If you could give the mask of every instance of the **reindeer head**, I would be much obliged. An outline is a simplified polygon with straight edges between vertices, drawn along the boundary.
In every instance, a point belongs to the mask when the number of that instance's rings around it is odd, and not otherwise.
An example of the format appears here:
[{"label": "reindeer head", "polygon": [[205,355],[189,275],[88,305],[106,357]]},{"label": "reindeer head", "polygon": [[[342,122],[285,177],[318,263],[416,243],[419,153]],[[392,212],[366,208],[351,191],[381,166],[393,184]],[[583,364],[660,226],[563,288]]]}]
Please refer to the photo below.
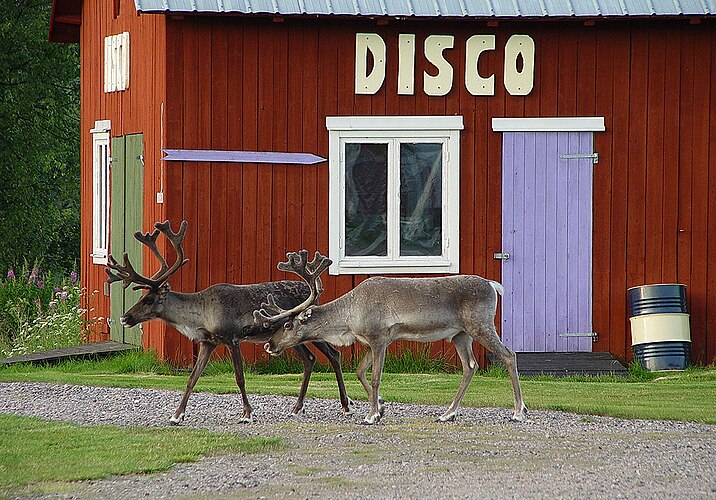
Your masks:
[{"label": "reindeer head", "polygon": [[[119,265],[111,254],[105,271],[108,276],[107,282],[111,284],[116,281],[122,281],[125,289],[131,284],[135,284],[133,290],[142,289],[148,290],[146,294],[120,318],[120,322],[125,326],[129,327],[161,316],[165,297],[170,290],[167,280],[183,265],[189,260],[184,259],[182,244],[188,225],[186,221],[182,221],[179,231],[175,234],[171,229],[169,220],[162,223],[156,222],[153,234],[137,232],[133,235],[137,240],[148,247],[160,262],[161,267],[153,276],[148,278],[136,272],[129,260],[127,253],[123,253],[123,265]],[[177,259],[170,267],[157,248],[156,241],[160,233],[165,235],[176,252]]]},{"label": "reindeer head", "polygon": [[295,273],[305,280],[310,290],[309,296],[305,301],[291,309],[285,310],[276,304],[273,296],[269,293],[266,303],[261,304],[261,309],[254,311],[254,322],[268,329],[280,322],[285,321],[283,327],[278,330],[264,346],[267,352],[272,355],[278,355],[285,349],[302,343],[311,340],[309,332],[304,328],[312,314],[312,307],[323,290],[320,275],[333,263],[330,259],[316,252],[313,260],[308,263],[306,249],[298,253],[293,252],[287,253],[288,262],[282,262],[277,265],[279,270]]}]

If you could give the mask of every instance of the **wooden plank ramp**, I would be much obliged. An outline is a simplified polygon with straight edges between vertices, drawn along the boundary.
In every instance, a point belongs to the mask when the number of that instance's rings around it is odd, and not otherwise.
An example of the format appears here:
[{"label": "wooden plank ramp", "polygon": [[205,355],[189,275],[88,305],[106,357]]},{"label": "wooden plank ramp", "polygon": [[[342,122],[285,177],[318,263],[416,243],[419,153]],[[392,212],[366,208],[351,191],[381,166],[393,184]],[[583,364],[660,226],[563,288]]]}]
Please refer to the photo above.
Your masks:
[{"label": "wooden plank ramp", "polygon": [[138,349],[136,346],[117,342],[110,340],[106,340],[81,345],[56,349],[0,359],[0,365],[8,365],[22,363],[52,364],[73,359],[82,359],[103,357],[112,354]]},{"label": "wooden plank ramp", "polygon": [[579,375],[596,376],[607,375],[630,376],[628,371],[610,352],[569,352],[565,353],[551,352],[544,353],[532,352],[517,352],[518,369],[520,376],[541,375],[552,375],[558,377],[562,376]]}]

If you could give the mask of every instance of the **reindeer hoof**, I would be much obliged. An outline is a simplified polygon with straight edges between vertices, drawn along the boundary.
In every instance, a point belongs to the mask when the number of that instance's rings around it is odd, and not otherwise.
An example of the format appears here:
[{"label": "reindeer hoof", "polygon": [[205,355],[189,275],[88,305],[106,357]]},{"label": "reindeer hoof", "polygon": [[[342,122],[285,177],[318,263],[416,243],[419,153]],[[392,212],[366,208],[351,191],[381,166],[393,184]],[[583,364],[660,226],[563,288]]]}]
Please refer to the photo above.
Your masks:
[{"label": "reindeer hoof", "polygon": [[369,415],[365,417],[365,418],[362,422],[363,425],[373,425],[379,422],[381,418],[381,414],[377,414]]},{"label": "reindeer hoof", "polygon": [[382,397],[379,397],[378,400],[378,411],[381,418],[384,414],[384,409],[385,411],[384,405],[384,401]]},{"label": "reindeer hoof", "polygon": [[178,415],[180,416],[175,416],[171,417],[169,421],[170,425],[174,426],[178,425],[183,422],[185,413],[182,413]]},{"label": "reindeer hoof", "polygon": [[356,404],[352,399],[348,398],[346,406],[343,406],[343,410],[345,415],[349,415],[353,414],[356,406]]},{"label": "reindeer hoof", "polygon": [[518,413],[513,414],[512,419],[513,421],[524,422],[528,421],[528,413],[527,408],[523,406],[522,410]]},{"label": "reindeer hoof", "polygon": [[452,412],[444,414],[436,419],[436,422],[449,422],[454,421],[456,420],[457,412]]},{"label": "reindeer hoof", "polygon": [[303,406],[297,409],[295,408],[291,411],[290,416],[292,418],[297,418],[300,416],[305,415],[306,412],[304,407]]}]

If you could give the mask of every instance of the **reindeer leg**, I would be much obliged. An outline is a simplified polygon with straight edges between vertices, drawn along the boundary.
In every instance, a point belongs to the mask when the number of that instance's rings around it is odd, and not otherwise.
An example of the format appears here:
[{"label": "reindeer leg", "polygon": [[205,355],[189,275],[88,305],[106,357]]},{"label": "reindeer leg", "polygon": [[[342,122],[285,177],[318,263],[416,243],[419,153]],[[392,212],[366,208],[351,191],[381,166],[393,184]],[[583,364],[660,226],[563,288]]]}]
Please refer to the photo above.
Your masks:
[{"label": "reindeer leg", "polygon": [[[370,369],[373,363],[372,351],[367,351],[361,360],[356,370],[356,375],[367,393],[368,401],[370,402],[372,398],[372,389],[366,378],[367,369]],[[382,417],[384,410],[383,405],[384,401],[380,396],[378,398],[379,412]]]},{"label": "reindeer leg", "polygon": [[189,397],[198,379],[203,372],[211,355],[217,347],[216,345],[208,342],[200,342],[198,357],[190,374],[184,394],[174,416],[170,420],[170,425],[177,425],[183,421]]},{"label": "reindeer leg", "polygon": [[235,375],[236,382],[241,392],[243,407],[243,418],[239,421],[247,423],[252,421],[252,415],[253,409],[249,402],[245,387],[244,373],[239,341],[234,340],[235,344],[231,344],[230,346]]},{"label": "reindeer leg", "polygon": [[315,357],[305,345],[300,344],[292,348],[296,351],[304,366],[303,378],[298,399],[291,413],[295,416],[299,414],[303,409],[304,401],[314,364],[315,364]]},{"label": "reindeer leg", "polygon": [[331,345],[325,342],[313,342],[314,346],[327,357],[335,373],[339,392],[340,401],[345,414],[352,414],[354,403],[348,396],[345,388],[341,365],[340,363],[341,353],[340,351]]},{"label": "reindeer leg", "polygon": [[371,346],[372,361],[371,392],[370,397],[371,409],[369,413],[365,418],[363,423],[370,425],[377,423],[381,418],[383,414],[383,406],[379,397],[379,388],[387,347],[387,343],[375,346]]},{"label": "reindeer leg", "polygon": [[527,408],[522,400],[521,390],[517,368],[517,360],[516,355],[501,342],[498,336],[494,325],[490,325],[484,333],[484,338],[477,339],[483,346],[497,356],[501,360],[508,372],[511,380],[514,398],[514,411],[512,419],[518,421],[527,421]]},{"label": "reindeer leg", "polygon": [[371,366],[373,361],[372,357],[372,353],[368,351],[361,360],[358,365],[356,369],[356,375],[367,394],[368,399],[371,400],[371,388],[367,380],[366,375],[367,371]]},{"label": "reindeer leg", "polygon": [[463,377],[460,386],[452,403],[446,412],[437,419],[438,422],[452,421],[456,418],[460,404],[477,368],[477,364],[473,350],[473,338],[464,332],[461,332],[453,338],[452,342],[460,358],[463,370]]}]

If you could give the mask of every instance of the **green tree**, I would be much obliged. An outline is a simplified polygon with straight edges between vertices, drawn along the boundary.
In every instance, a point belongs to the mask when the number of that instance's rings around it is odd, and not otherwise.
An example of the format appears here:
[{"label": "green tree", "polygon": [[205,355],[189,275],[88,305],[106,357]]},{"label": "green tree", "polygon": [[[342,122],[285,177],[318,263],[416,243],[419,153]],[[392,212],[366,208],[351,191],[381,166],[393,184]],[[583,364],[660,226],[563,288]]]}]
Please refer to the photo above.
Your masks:
[{"label": "green tree", "polygon": [[79,49],[76,44],[49,43],[48,36],[52,0],[0,0],[0,273],[10,266],[42,259],[43,267],[61,270],[72,269],[79,254]]}]

